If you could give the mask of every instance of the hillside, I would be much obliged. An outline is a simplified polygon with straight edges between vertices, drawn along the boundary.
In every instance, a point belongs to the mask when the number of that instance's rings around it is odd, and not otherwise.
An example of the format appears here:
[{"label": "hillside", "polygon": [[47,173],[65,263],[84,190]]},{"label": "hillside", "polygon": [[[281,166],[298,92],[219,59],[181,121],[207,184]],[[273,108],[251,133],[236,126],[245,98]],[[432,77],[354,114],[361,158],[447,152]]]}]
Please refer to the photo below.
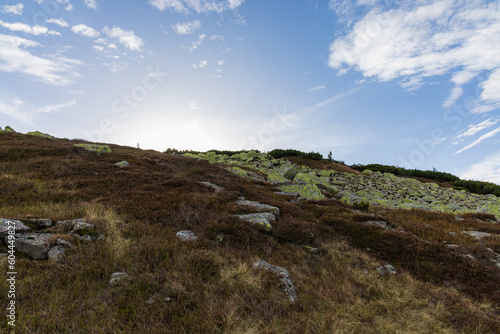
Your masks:
[{"label": "hillside", "polygon": [[[0,250],[2,264],[0,294],[5,297],[13,289],[8,284],[8,226],[16,226],[15,325],[19,333],[500,333],[499,307],[500,303],[500,219],[498,198],[468,193],[386,174],[351,172],[317,162],[271,158],[265,154],[248,152],[233,156],[211,153],[178,155],[118,146],[1,132],[0,139],[0,233],[4,242]],[[11,318],[4,316],[0,322],[0,331],[9,332]],[[8,298],[2,298],[2,307],[7,308]]]}]

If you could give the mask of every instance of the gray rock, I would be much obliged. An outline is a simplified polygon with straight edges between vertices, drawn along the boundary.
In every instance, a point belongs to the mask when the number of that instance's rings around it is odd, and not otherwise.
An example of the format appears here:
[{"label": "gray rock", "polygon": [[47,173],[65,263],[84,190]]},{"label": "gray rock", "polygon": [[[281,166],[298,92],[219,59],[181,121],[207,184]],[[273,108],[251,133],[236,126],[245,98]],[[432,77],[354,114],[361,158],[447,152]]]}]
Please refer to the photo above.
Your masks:
[{"label": "gray rock", "polygon": [[61,246],[68,247],[68,248],[73,247],[73,246],[74,245],[69,242],[63,239],[57,239],[56,244]]},{"label": "gray rock", "polygon": [[59,246],[52,247],[48,252],[48,258],[50,261],[59,262],[64,258],[65,253],[65,249],[63,246],[57,245]]},{"label": "gray rock", "polygon": [[183,241],[194,241],[198,239],[198,238],[192,231],[188,230],[183,230],[176,233],[176,237],[182,240]]},{"label": "gray rock", "polygon": [[396,274],[396,272],[395,268],[391,265],[388,264],[388,265],[381,266],[376,269],[379,274],[383,276],[388,275],[392,275]]},{"label": "gray rock", "polygon": [[36,225],[36,228],[41,229],[51,227],[53,223],[52,220],[48,219],[27,219],[26,222]]},{"label": "gray rock", "polygon": [[75,220],[71,220],[57,221],[56,226],[62,226],[64,229],[69,230],[74,232],[80,230],[93,230],[95,227],[95,225],[90,223],[86,223],[84,219],[73,219]]},{"label": "gray rock", "polygon": [[[30,233],[28,234],[18,234],[14,235],[15,241],[15,249],[19,252],[25,254],[34,259],[38,260],[47,259],[47,254],[50,248],[49,239],[54,234],[44,233]],[[5,241],[7,242],[8,237],[5,237]]]},{"label": "gray rock", "polygon": [[130,166],[130,163],[126,161],[121,161],[116,163],[115,162],[115,166],[122,168]]},{"label": "gray rock", "polygon": [[243,200],[239,200],[235,203],[240,206],[245,206],[260,212],[269,212],[275,215],[279,215],[280,211],[278,207],[260,203],[256,201]]},{"label": "gray rock", "polygon": [[458,221],[464,221],[465,219],[464,218],[459,216],[455,216],[455,220]]},{"label": "gray rock", "polygon": [[462,231],[461,233],[469,235],[479,240],[483,238],[491,236],[491,234],[483,232],[475,231]]},{"label": "gray rock", "polygon": [[268,213],[252,213],[254,214],[250,214],[238,215],[238,218],[242,220],[250,223],[259,227],[266,231],[270,231],[272,230],[272,226],[270,222],[271,221],[275,221],[275,217],[274,214]]},{"label": "gray rock", "polygon": [[279,275],[280,277],[279,281],[288,298],[291,303],[296,303],[298,300],[298,295],[290,276],[289,272],[285,268],[277,266],[272,265],[261,259],[260,259],[253,264],[254,268],[264,269],[275,273]]},{"label": "gray rock", "polygon": [[307,245],[303,245],[302,248],[307,252],[313,254],[319,254],[319,248],[312,247]]},{"label": "gray rock", "polygon": [[0,238],[5,238],[8,234],[9,230],[13,230],[12,229],[13,226],[15,233],[18,233],[28,231],[32,229],[21,222],[17,220],[8,219],[2,218],[0,218]]},{"label": "gray rock", "polygon": [[208,181],[202,181],[204,182],[200,182],[200,184],[203,184],[212,188],[216,191],[215,192],[223,191],[225,189],[221,186],[219,186]]},{"label": "gray rock", "polygon": [[123,272],[116,272],[112,274],[109,283],[110,286],[116,285],[125,281],[128,279],[128,274],[127,274]]},{"label": "gray rock", "polygon": [[289,192],[279,191],[275,191],[276,194],[284,196],[291,196],[298,197],[299,195],[299,193],[297,192]]},{"label": "gray rock", "polygon": [[387,228],[387,223],[383,221],[364,221],[363,224],[367,226],[371,226],[378,227],[385,229]]},{"label": "gray rock", "polygon": [[293,180],[298,172],[296,168],[293,166],[288,166],[280,170],[282,174],[286,179]]}]

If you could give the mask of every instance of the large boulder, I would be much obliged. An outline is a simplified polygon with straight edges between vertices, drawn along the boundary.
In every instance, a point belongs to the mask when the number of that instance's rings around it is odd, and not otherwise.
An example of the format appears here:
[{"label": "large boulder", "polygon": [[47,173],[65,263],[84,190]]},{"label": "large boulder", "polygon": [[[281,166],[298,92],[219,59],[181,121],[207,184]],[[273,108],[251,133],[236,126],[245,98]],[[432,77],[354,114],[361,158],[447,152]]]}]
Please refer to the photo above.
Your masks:
[{"label": "large boulder", "polygon": [[281,186],[279,189],[284,192],[291,193],[298,193],[300,197],[304,199],[319,200],[327,198],[321,193],[321,192],[319,188],[314,184],[297,184],[295,185],[291,185]]},{"label": "large boulder", "polygon": [[16,220],[1,218],[0,219],[0,238],[4,238],[9,234],[8,232],[13,229],[15,234],[16,233],[24,232],[30,230],[31,230],[31,228],[27,226],[20,221]]},{"label": "large boulder", "polygon": [[235,203],[240,206],[244,206],[259,212],[269,212],[275,215],[279,215],[280,211],[278,207],[272,206],[267,204],[263,204],[256,201],[243,200],[239,200]]},{"label": "large boulder", "polygon": [[254,213],[252,214],[237,215],[239,219],[252,224],[263,230],[268,231],[268,232],[272,230],[272,226],[270,222],[271,221],[275,221],[275,217],[274,214],[270,213]]},{"label": "large boulder", "polygon": [[59,245],[56,246],[51,248],[48,252],[48,257],[49,261],[60,262],[64,257],[65,253],[65,249],[63,246]]},{"label": "large boulder", "polygon": [[[46,233],[28,233],[26,234],[18,234],[14,235],[14,243],[16,251],[27,255],[33,259],[42,260],[47,258],[47,254],[50,248],[50,244],[49,239],[54,234]],[[9,236],[5,237],[5,241],[8,242]]]}]

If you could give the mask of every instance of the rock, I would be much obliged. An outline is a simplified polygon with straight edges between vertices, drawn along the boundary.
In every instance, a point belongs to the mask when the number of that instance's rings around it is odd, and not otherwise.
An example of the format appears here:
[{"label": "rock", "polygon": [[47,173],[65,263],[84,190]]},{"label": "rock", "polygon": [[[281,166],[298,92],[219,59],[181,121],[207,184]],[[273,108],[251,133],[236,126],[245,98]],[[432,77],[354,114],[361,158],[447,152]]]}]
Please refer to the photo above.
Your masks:
[{"label": "rock", "polygon": [[279,215],[280,211],[278,207],[273,206],[265,204],[262,204],[256,201],[243,200],[239,200],[235,203],[240,206],[245,206],[260,212],[269,212],[275,215]]},{"label": "rock", "polygon": [[19,233],[31,230],[31,228],[25,225],[21,222],[17,220],[8,219],[2,218],[0,218],[0,238],[4,238],[9,234],[9,230],[13,231],[12,230],[12,226],[14,229],[15,233]]},{"label": "rock", "polygon": [[152,305],[157,302],[160,298],[165,302],[170,302],[172,301],[171,297],[167,296],[164,296],[162,299],[159,293],[156,294],[151,296],[146,302],[147,305]]},{"label": "rock", "polygon": [[458,221],[464,221],[465,219],[459,216],[455,216],[455,220]]},{"label": "rock", "polygon": [[254,214],[250,214],[238,215],[238,218],[242,220],[250,223],[259,227],[268,232],[272,230],[272,226],[270,222],[271,221],[275,221],[275,217],[274,214],[268,213],[252,213]]},{"label": "rock", "polygon": [[122,161],[115,163],[115,166],[122,168],[124,168],[130,166],[130,163],[126,161]]},{"label": "rock", "polygon": [[321,192],[319,188],[314,184],[304,184],[302,185],[293,185],[281,186],[279,189],[284,192],[297,193],[298,193],[300,197],[306,199],[317,200],[326,199],[326,198]]},{"label": "rock", "polygon": [[216,191],[215,192],[223,191],[225,189],[222,187],[207,181],[202,181],[204,182],[200,182],[200,184],[203,184],[212,188]]},{"label": "rock", "polygon": [[183,241],[194,241],[198,239],[198,238],[192,231],[188,230],[183,230],[176,233],[176,237],[182,240]]},{"label": "rock", "polygon": [[466,254],[461,256],[465,257],[464,258],[473,260],[476,258],[472,255],[470,254]]},{"label": "rock", "polygon": [[298,300],[298,295],[290,276],[288,271],[282,267],[272,265],[261,259],[260,259],[253,264],[254,268],[264,269],[275,273],[279,275],[280,277],[279,281],[288,298],[291,303],[296,303]]},{"label": "rock", "polygon": [[15,133],[17,132],[12,128],[10,126],[6,126],[4,130],[4,132],[8,132]]},{"label": "rock", "polygon": [[276,194],[284,196],[289,196],[298,197],[299,195],[299,193],[297,192],[289,192],[279,191],[275,191],[275,195]]},{"label": "rock", "polygon": [[483,232],[475,231],[462,231],[461,233],[469,235],[479,240],[483,238],[491,236],[491,234]]},{"label": "rock", "polygon": [[68,248],[73,247],[73,246],[74,245],[69,242],[63,239],[58,238],[56,242],[56,244],[61,246],[68,247]]},{"label": "rock", "polygon": [[293,166],[287,166],[281,169],[281,173],[285,179],[292,180],[293,180],[298,172],[296,168]]},{"label": "rock", "polygon": [[303,245],[302,248],[307,252],[313,254],[319,254],[319,249],[317,248],[306,245]]},{"label": "rock", "polygon": [[388,265],[381,266],[376,269],[379,274],[383,276],[388,275],[392,275],[396,274],[396,272],[395,268],[391,265],[388,264]]},{"label": "rock", "polygon": [[31,135],[45,138],[50,139],[55,139],[55,137],[45,133],[43,133],[39,131],[35,131],[33,132],[27,132],[26,135]]},{"label": "rock", "polygon": [[57,245],[59,246],[52,247],[48,252],[48,258],[50,261],[59,262],[64,258],[65,253],[65,249],[63,246]]},{"label": "rock", "polygon": [[[40,260],[47,258],[47,254],[50,248],[49,239],[54,234],[44,233],[30,233],[28,234],[18,234],[14,235],[15,241],[15,249],[19,252],[27,255],[33,259]],[[4,238],[6,242],[9,237]]]},{"label": "rock", "polygon": [[74,232],[80,230],[93,230],[95,227],[95,225],[90,223],[86,223],[84,219],[73,219],[75,220],[71,220],[57,221],[56,226],[62,226],[64,229],[73,231]]},{"label": "rock", "polygon": [[34,228],[39,229],[47,228],[52,226],[53,223],[52,220],[48,219],[26,219],[26,223],[28,223],[34,226]]},{"label": "rock", "polygon": [[453,249],[459,248],[460,246],[456,244],[447,244],[446,247]]},{"label": "rock", "polygon": [[366,221],[362,222],[364,225],[369,226],[379,227],[385,229],[387,228],[388,224],[386,222],[382,221]]},{"label": "rock", "polygon": [[128,279],[128,274],[127,274],[123,272],[116,272],[112,274],[109,283],[110,286],[116,285],[125,281]]}]

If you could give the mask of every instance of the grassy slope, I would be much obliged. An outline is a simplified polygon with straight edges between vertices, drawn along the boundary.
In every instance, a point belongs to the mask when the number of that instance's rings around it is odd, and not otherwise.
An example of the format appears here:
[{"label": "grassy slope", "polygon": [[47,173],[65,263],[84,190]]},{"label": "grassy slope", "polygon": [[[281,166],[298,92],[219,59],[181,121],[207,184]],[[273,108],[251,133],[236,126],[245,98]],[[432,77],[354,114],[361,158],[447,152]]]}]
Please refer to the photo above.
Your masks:
[{"label": "grassy slope", "polygon": [[[473,214],[457,223],[451,215],[414,210],[410,211],[378,209],[375,213],[390,221],[397,229],[384,231],[359,224],[367,217],[336,201],[305,201],[292,205],[274,193],[271,185],[253,183],[239,178],[216,165],[183,157],[111,145],[113,153],[97,155],[74,147],[75,142],[12,134],[0,134],[0,217],[18,219],[33,217],[57,220],[85,217],[106,235],[106,241],[80,245],[68,251],[64,261],[56,264],[45,261],[33,261],[18,254],[18,331],[29,333],[434,333],[500,333],[498,310],[500,303],[499,270],[490,263],[486,245],[500,253],[500,242],[494,237],[481,244],[460,234],[453,238],[446,232],[473,229],[500,234],[500,227],[479,223]],[[234,219],[233,214],[245,212],[233,203],[240,196],[280,207],[282,213],[271,234],[262,233]],[[252,269],[252,262],[259,258],[288,269],[299,293],[299,305],[290,305],[278,284],[276,275]],[[107,286],[110,276],[116,270],[131,274],[129,283],[113,287]],[[180,229],[190,229],[202,237],[195,243],[183,243],[174,237]],[[391,262],[399,272],[396,276],[383,278],[376,274],[375,267]],[[197,182],[207,180],[226,188],[219,194]],[[303,251],[302,244],[321,247],[321,254],[315,255]],[[132,166],[119,173],[113,163],[126,159]],[[6,296],[5,269],[0,273],[0,295]],[[444,242],[461,244],[458,252],[445,247]],[[478,260],[465,259],[460,252],[473,254]],[[225,237],[219,246],[214,242],[221,232]],[[153,295],[159,296],[154,304],[145,303]],[[0,319],[0,331],[6,328],[6,318]],[[172,302],[164,301],[161,296],[170,296]]]}]

